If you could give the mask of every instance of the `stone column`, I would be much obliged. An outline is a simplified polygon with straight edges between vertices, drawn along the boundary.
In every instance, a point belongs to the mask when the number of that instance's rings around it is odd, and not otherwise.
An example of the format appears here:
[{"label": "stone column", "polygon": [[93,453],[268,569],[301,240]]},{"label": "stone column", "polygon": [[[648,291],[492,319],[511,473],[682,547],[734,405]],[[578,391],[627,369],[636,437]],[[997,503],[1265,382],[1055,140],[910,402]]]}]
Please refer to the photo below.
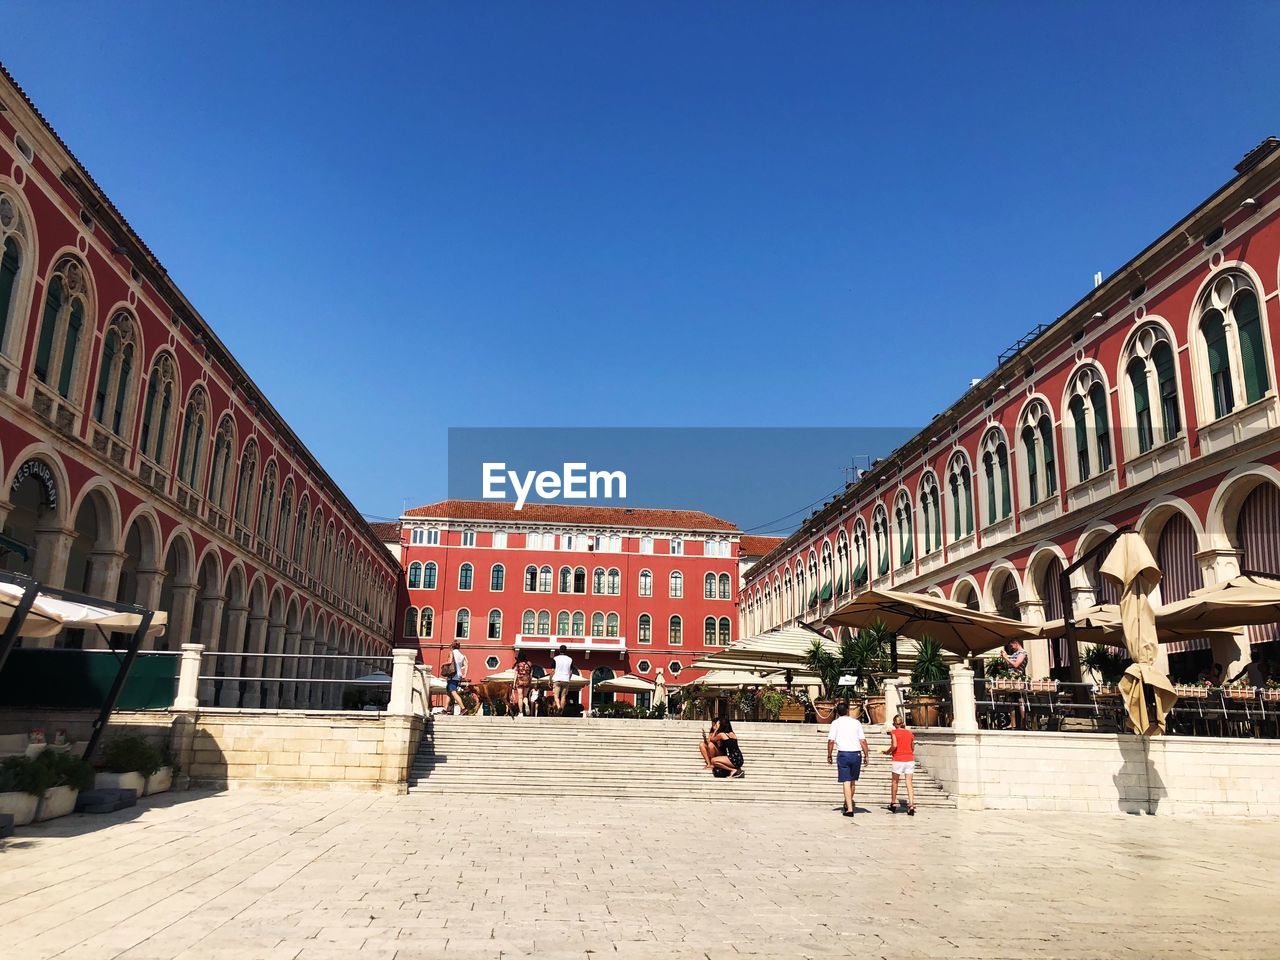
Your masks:
[{"label": "stone column", "polygon": [[169,620],[165,636],[169,648],[181,648],[182,644],[190,642],[191,627],[197,588],[194,582],[184,584],[175,584],[172,590],[172,608],[169,612]]},{"label": "stone column", "polygon": [[[1251,655],[1251,647],[1246,628],[1237,628],[1227,636],[1211,640],[1211,652],[1215,663],[1221,663],[1224,669],[1224,678],[1231,679],[1247,666]],[[1240,575],[1240,562],[1243,552],[1232,548],[1212,548],[1196,553],[1196,559],[1200,564],[1205,585],[1212,586],[1226,581]]]},{"label": "stone column", "polygon": [[[232,677],[243,676],[243,657],[239,655],[243,650],[248,617],[248,607],[236,607],[231,609],[227,618],[227,634],[223,639],[223,649],[238,654],[219,657],[219,674]],[[218,705],[225,707],[240,707],[240,684],[244,681],[224,680],[221,686]]]},{"label": "stone column", "polygon": [[[1049,652],[1049,641],[1042,638],[1035,638],[1027,641],[1028,665],[1027,676],[1031,679],[1048,677],[1051,663]],[[1043,603],[1037,600],[1023,600],[1018,602],[1021,621],[1030,626],[1036,626],[1045,623]]]},{"label": "stone column", "polygon": [[315,681],[323,681],[326,677],[328,661],[325,659],[329,652],[328,644],[317,640],[314,644],[308,674],[310,682],[307,687],[307,701],[311,709],[324,709],[329,684]]},{"label": "stone column", "polygon": [[[224,601],[220,595],[201,597],[201,603],[199,621],[195,626],[193,639],[202,644],[205,650],[216,652],[222,649],[220,638],[221,621]],[[203,667],[206,678],[200,682],[200,701],[207,705],[214,705],[214,696],[215,688],[212,676],[219,668],[221,658],[213,658]]]},{"label": "stone column", "polygon": [[391,693],[388,708],[389,713],[399,715],[410,715],[413,711],[412,701],[414,672],[416,663],[416,651],[411,649],[395,649],[393,653]]},{"label": "stone column", "polygon": [[[242,674],[249,677],[262,677],[264,673],[264,658],[255,655],[264,652],[267,638],[268,622],[265,614],[250,615],[248,622],[248,630],[246,638],[246,656],[243,661]],[[246,708],[260,708],[263,704],[263,686],[260,680],[252,679],[244,682],[242,706]]]},{"label": "stone column", "polygon": [[973,671],[964,663],[951,664],[950,671],[953,714],[953,729],[958,733],[976,733],[978,729]]},{"label": "stone column", "polygon": [[882,726],[884,731],[891,729],[895,718],[902,702],[901,694],[899,690],[899,681],[895,679],[886,679],[883,684],[883,688],[885,700],[885,721]]},{"label": "stone column", "polygon": [[[76,536],[74,529],[52,528],[36,531],[32,577],[44,585],[61,588],[65,583],[71,546]],[[57,640],[57,635],[43,638],[24,639],[24,646],[43,648],[53,648]]]},{"label": "stone column", "polygon": [[[269,708],[277,708],[281,705],[282,695],[282,683],[278,678],[284,675],[281,670],[286,664],[286,660],[279,656],[272,656],[263,659],[262,676],[268,680],[264,684],[263,704]],[[285,623],[270,623],[267,628],[265,654],[285,654]]]},{"label": "stone column", "polygon": [[280,685],[280,706],[287,709],[293,709],[297,704],[298,684],[294,678],[298,678],[301,664],[298,654],[300,650],[301,636],[299,631],[285,631],[283,644],[285,653],[289,655],[280,661],[280,668],[277,675],[283,678]]},{"label": "stone column", "polygon": [[88,594],[103,599],[115,600],[118,594],[120,577],[126,554],[113,550],[95,550],[90,555],[90,568],[88,584]]},{"label": "stone column", "polygon": [[294,706],[301,708],[309,709],[314,706],[313,693],[313,686],[309,681],[312,675],[313,656],[317,645],[313,638],[299,637],[297,665],[295,674],[300,680],[295,684],[294,699]]},{"label": "stone column", "polygon": [[181,710],[194,710],[199,708],[199,678],[204,648],[202,644],[182,643],[177,693],[174,702],[174,708]]},{"label": "stone column", "polygon": [[[165,573],[164,569],[140,568],[137,572],[138,583],[134,602],[138,605],[153,611],[158,609]],[[158,643],[171,643],[169,628],[166,626],[165,639],[159,639],[153,635],[144,638],[142,649],[155,649]]]}]

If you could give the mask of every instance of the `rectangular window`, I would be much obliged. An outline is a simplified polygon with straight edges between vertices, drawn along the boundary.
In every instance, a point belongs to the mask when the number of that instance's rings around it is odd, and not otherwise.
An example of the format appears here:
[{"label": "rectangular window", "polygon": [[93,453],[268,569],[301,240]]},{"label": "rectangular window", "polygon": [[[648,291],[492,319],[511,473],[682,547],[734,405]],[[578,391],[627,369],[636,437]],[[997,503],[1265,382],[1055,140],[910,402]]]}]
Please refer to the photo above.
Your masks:
[{"label": "rectangular window", "polygon": [[504,531],[497,531],[492,534],[492,546],[496,549],[505,549],[507,545],[507,533]]},{"label": "rectangular window", "polygon": [[670,542],[670,553],[673,555],[683,555],[684,551],[684,545],[683,540],[676,538],[672,538]]},{"label": "rectangular window", "polygon": [[640,554],[653,554],[653,538],[650,536],[643,536],[640,541]]},{"label": "rectangular window", "polygon": [[440,542],[440,531],[436,528],[432,528],[425,531],[426,545],[438,546]]},{"label": "rectangular window", "polygon": [[461,545],[467,547],[472,547],[476,545],[476,532],[473,530],[463,530],[461,540]]}]

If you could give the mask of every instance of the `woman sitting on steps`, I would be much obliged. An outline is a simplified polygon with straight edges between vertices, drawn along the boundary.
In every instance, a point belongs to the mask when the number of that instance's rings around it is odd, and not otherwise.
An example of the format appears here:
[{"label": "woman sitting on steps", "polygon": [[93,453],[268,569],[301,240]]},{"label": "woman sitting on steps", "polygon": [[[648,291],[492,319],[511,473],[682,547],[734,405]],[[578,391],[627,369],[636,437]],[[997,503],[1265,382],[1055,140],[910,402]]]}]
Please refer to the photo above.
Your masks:
[{"label": "woman sitting on steps", "polygon": [[716,778],[740,778],[744,776],[743,767],[744,760],[730,720],[726,719],[713,721],[709,731],[703,734],[703,738],[699,748],[704,761],[704,769],[710,769]]}]

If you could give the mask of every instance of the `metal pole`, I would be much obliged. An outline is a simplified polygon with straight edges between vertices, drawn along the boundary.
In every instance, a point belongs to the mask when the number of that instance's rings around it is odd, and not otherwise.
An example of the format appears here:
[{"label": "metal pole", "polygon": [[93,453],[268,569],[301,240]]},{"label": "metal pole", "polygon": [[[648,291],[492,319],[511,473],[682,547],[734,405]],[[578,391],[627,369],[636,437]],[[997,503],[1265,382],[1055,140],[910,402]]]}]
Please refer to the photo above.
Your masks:
[{"label": "metal pole", "polygon": [[1071,574],[1104,550],[1110,549],[1122,534],[1131,530],[1131,526],[1125,525],[1108,535],[1104,540],[1061,571],[1059,578],[1063,609],[1064,627],[1064,640],[1066,644],[1067,662],[1063,666],[1069,666],[1076,656],[1076,629],[1070,583]]},{"label": "metal pole", "polygon": [[91,756],[103,732],[117,701],[137,653],[154,617],[154,611],[143,610],[138,628],[135,632],[106,699],[92,727],[91,735],[83,755],[86,760]]}]

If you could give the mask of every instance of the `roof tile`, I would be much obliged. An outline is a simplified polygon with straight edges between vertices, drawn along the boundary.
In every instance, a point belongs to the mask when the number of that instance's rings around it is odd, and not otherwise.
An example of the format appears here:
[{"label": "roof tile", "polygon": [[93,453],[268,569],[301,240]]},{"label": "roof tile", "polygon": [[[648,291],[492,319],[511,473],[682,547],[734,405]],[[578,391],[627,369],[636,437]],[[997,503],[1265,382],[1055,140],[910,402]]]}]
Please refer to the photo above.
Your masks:
[{"label": "roof tile", "polygon": [[538,523],[661,529],[737,532],[736,524],[701,511],[689,510],[587,506],[572,506],[560,504],[526,503],[518,513],[512,501],[447,500],[407,510],[405,517],[418,518]]}]

